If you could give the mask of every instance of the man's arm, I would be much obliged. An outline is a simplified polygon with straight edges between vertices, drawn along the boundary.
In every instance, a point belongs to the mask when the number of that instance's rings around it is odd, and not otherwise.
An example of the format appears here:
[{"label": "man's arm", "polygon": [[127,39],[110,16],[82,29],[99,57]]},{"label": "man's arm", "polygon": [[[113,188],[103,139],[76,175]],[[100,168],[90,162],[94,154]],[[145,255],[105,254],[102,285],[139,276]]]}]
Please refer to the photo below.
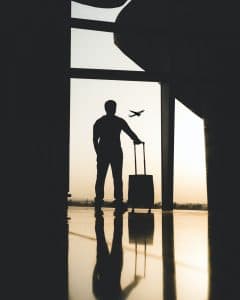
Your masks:
[{"label": "man's arm", "polygon": [[142,143],[142,142],[135,133],[131,130],[126,121],[123,120],[122,129],[134,142],[135,144],[139,144]]},{"label": "man's arm", "polygon": [[96,122],[93,127],[93,141],[94,147],[96,154],[98,151],[98,141],[100,136],[99,135],[98,130],[96,124]]}]

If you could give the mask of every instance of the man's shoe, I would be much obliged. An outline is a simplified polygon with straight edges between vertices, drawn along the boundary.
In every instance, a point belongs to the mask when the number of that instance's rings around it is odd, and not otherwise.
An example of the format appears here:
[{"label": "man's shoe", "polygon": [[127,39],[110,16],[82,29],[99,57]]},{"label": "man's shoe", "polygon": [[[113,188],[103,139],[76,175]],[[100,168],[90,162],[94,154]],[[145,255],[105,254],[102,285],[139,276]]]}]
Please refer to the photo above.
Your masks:
[{"label": "man's shoe", "polygon": [[118,201],[114,200],[110,202],[109,201],[109,206],[112,207],[116,207],[117,202]]},{"label": "man's shoe", "polygon": [[125,204],[127,203],[122,203],[119,205],[120,204],[116,205],[116,207],[114,212],[114,216],[118,215],[119,214],[124,214],[128,209],[127,205]]},{"label": "man's shoe", "polygon": [[95,208],[95,217],[98,217],[103,215],[103,212],[101,208]]},{"label": "man's shoe", "polygon": [[100,207],[104,206],[104,200],[102,199],[96,199],[95,198],[94,203],[95,208],[102,208]]}]

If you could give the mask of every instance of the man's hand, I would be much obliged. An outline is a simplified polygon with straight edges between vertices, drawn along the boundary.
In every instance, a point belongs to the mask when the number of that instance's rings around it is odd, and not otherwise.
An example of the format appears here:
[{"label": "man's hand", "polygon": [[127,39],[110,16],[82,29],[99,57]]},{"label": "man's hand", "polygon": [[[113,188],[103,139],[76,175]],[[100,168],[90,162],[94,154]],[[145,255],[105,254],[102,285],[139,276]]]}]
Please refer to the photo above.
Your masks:
[{"label": "man's hand", "polygon": [[137,139],[135,141],[134,139],[134,144],[139,144],[143,143],[141,140]]}]

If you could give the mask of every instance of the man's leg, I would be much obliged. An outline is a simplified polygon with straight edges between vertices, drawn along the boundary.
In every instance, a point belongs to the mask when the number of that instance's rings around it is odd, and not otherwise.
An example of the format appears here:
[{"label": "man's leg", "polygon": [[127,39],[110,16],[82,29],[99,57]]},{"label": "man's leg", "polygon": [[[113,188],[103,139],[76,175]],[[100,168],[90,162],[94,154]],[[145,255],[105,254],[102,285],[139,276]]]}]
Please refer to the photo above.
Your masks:
[{"label": "man's leg", "polygon": [[104,158],[103,156],[99,155],[98,154],[97,161],[97,175],[95,187],[95,204],[97,205],[101,205],[103,201],[104,195],[104,185],[108,167],[109,163],[109,161],[105,159]]}]

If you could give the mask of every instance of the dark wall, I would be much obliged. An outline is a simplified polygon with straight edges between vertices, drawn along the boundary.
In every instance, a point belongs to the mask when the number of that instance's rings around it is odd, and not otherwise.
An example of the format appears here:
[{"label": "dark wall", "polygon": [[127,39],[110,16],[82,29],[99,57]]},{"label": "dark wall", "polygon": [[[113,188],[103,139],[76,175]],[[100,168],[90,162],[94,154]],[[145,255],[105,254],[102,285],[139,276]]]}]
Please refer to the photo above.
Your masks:
[{"label": "dark wall", "polygon": [[11,2],[3,6],[2,10],[5,14],[1,46],[3,53],[1,60],[2,72],[2,115],[1,119],[3,132],[1,145],[2,155],[2,219],[2,270],[4,281],[5,299],[14,299],[13,294],[17,294],[19,299],[66,299],[67,288],[67,251],[66,203],[68,188],[68,122],[69,114],[66,72],[68,64],[68,54],[66,28],[67,17],[70,1],[26,1],[19,3]]}]

